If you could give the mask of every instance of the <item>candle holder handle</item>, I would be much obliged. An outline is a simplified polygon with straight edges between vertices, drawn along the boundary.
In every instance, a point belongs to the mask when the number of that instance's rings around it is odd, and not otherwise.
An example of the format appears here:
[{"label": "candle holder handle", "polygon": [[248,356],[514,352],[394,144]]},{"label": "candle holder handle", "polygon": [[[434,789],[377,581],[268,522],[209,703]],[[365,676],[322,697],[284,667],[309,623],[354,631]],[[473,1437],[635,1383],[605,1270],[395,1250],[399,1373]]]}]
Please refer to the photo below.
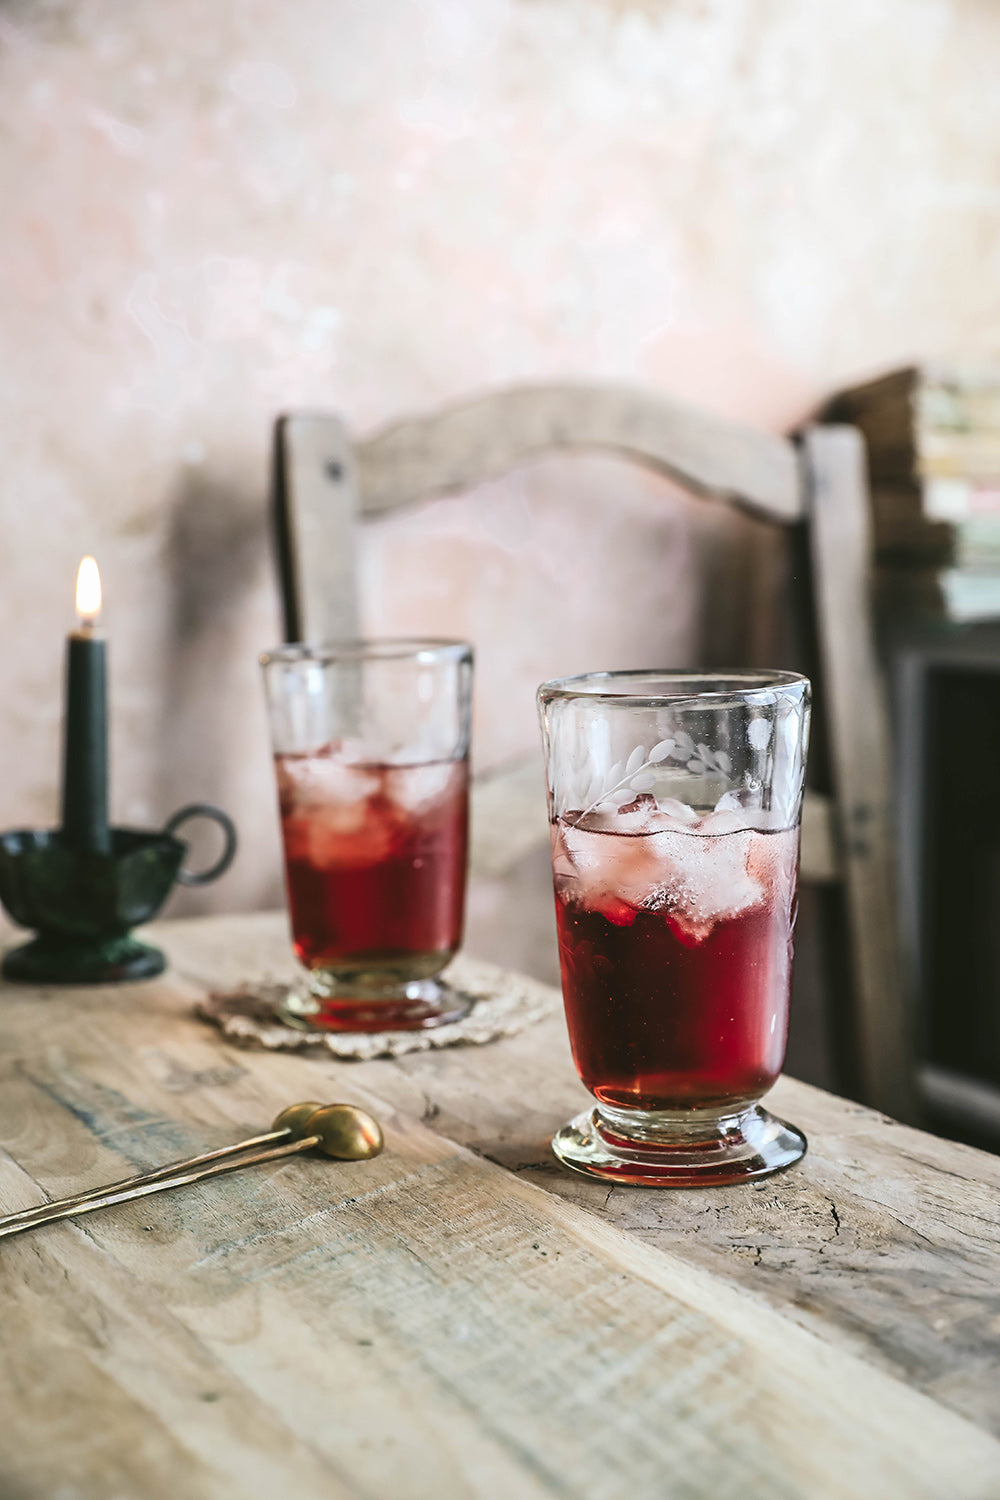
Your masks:
[{"label": "candle holder handle", "polygon": [[191,819],[202,818],[215,822],[222,830],[224,841],[223,851],[217,861],[204,871],[192,871],[182,868],[177,870],[175,878],[178,884],[189,887],[198,887],[210,883],[224,874],[234,859],[237,848],[237,833],[233,821],[225,812],[211,804],[195,803],[179,809],[164,824],[163,832],[173,837],[177,828]]}]

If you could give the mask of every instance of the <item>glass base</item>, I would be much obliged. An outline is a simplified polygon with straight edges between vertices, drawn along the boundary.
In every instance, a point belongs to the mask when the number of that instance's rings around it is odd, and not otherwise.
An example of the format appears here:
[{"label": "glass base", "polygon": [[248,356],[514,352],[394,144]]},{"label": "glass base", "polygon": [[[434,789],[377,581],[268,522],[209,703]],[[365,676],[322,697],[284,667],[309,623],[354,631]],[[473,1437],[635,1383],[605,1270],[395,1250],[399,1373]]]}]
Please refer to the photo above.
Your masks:
[{"label": "glass base", "polygon": [[367,987],[311,977],[289,993],[278,1007],[280,1018],[288,1025],[305,1031],[370,1033],[427,1029],[458,1021],[468,1013],[475,1001],[437,978],[417,980],[392,986]]},{"label": "glass base", "polygon": [[583,1112],[557,1132],[551,1145],[555,1155],[566,1167],[613,1182],[650,1187],[699,1187],[729,1184],[769,1175],[801,1160],[807,1148],[805,1136],[755,1103],[726,1113],[698,1110],[671,1112],[618,1111],[602,1106]]}]

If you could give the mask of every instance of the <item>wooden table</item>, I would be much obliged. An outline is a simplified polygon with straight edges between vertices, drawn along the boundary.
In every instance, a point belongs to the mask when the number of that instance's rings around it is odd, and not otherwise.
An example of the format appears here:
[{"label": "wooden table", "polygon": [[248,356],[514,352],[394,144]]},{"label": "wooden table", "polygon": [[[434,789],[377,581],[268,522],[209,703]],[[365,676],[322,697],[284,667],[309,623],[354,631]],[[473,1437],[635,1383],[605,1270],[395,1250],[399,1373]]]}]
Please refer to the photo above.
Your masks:
[{"label": "wooden table", "polygon": [[166,924],[158,930],[176,965],[161,982],[88,991],[0,989],[0,1205],[8,1210],[230,1141],[263,1127],[285,1102],[345,1097],[373,1109],[386,1126],[387,1152],[372,1162],[344,1166],[309,1157],[257,1168],[0,1244],[0,1496],[87,1500],[276,1496],[400,1500],[567,1497],[633,1500],[1000,1496],[1000,1160],[923,1134],[785,1078],[771,1101],[810,1135],[805,1163],[760,1184],[685,1193],[613,1188],[562,1172],[548,1154],[547,1137],[585,1098],[572,1069],[560,1014],[505,1042],[348,1065],[324,1056],[236,1050],[190,1011],[203,988],[289,969],[283,918],[273,915]]}]

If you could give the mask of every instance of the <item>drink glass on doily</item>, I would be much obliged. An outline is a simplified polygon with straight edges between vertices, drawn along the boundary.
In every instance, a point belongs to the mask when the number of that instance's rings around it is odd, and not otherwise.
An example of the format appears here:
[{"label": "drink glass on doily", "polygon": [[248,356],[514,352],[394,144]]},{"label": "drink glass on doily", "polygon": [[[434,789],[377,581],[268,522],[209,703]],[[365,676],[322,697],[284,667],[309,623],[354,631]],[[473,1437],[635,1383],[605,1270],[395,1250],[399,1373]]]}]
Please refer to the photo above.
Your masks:
[{"label": "drink glass on doily", "polygon": [[466,878],[472,650],[466,642],[396,639],[285,646],[262,656],[279,798],[287,890],[294,947],[305,976],[281,1003],[282,1018],[291,1025],[327,1031],[370,1032],[427,1028],[458,1020],[471,1003],[439,977],[461,944]]}]

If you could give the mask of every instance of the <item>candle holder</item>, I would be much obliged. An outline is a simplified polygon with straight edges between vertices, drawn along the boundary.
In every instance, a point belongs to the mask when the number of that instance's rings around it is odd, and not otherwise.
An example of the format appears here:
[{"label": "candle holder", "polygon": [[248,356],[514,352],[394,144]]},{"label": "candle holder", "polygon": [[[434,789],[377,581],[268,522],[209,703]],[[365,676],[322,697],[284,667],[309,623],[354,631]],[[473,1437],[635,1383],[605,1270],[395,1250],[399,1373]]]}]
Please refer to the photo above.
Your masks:
[{"label": "candle holder", "polygon": [[[233,861],[237,842],[235,826],[225,813],[209,804],[193,804],[175,812],[161,831],[110,828],[110,847],[106,852],[74,847],[60,830],[24,829],[0,833],[0,902],[15,922],[38,933],[32,941],[7,953],[0,967],[4,978],[22,983],[103,984],[153,977],[164,970],[167,961],[160,950],[131,936],[131,929],[155,918],[175,882],[187,886],[202,886],[221,876]],[[196,817],[208,818],[221,826],[226,844],[219,859],[206,871],[194,872],[181,868],[188,846],[173,834],[180,825]]]}]

